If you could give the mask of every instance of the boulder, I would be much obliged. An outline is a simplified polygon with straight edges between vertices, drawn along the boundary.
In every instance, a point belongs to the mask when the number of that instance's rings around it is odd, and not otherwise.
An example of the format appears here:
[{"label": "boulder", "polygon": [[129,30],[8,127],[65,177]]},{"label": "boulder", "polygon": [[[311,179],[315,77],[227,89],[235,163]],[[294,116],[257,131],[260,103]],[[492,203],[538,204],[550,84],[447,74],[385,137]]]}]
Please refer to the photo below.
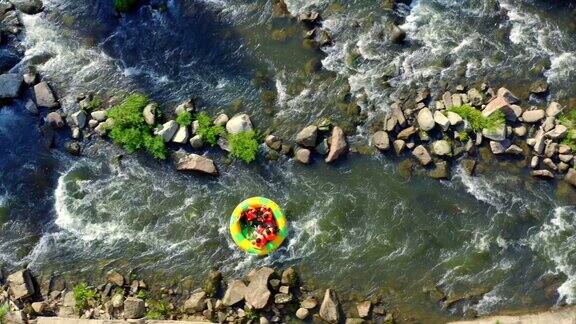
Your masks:
[{"label": "boulder", "polygon": [[448,119],[450,123],[450,125],[455,126],[464,122],[461,116],[456,113],[449,111],[447,114]]},{"label": "boulder", "polygon": [[26,269],[10,274],[7,278],[7,283],[9,288],[12,295],[15,299],[21,299],[32,296],[35,292],[35,290],[30,272],[28,269]]},{"label": "boulder", "polygon": [[451,124],[450,120],[443,114],[439,111],[436,111],[434,114],[434,119],[437,125],[438,124],[442,129],[442,130],[447,131],[449,128]]},{"label": "boulder", "polygon": [[500,124],[502,125],[497,125],[491,128],[483,129],[482,132],[482,136],[494,141],[501,141],[505,139],[506,137],[506,125],[504,124]]},{"label": "boulder", "polygon": [[545,133],[541,130],[539,130],[536,135],[534,139],[534,150],[537,154],[541,155],[544,151],[546,145],[545,138]]},{"label": "boulder", "polygon": [[547,141],[544,153],[545,156],[550,158],[554,156],[557,152],[557,150],[558,144],[552,141]]},{"label": "boulder", "polygon": [[111,271],[107,273],[106,277],[107,281],[117,286],[118,287],[123,287],[125,282],[124,276],[118,272],[116,271]]},{"label": "boulder", "polygon": [[292,301],[293,299],[293,298],[292,294],[286,293],[279,293],[274,296],[274,303],[277,304],[286,304]]},{"label": "boulder", "polygon": [[281,279],[281,284],[286,286],[289,287],[294,287],[296,284],[298,279],[296,271],[293,267],[288,267],[282,272]]},{"label": "boulder", "polygon": [[452,96],[450,92],[448,91],[444,93],[442,97],[442,102],[445,108],[448,109],[452,108],[454,106],[452,100]]},{"label": "boulder", "polygon": [[468,93],[469,100],[472,105],[478,107],[482,105],[484,99],[482,94],[481,93],[481,92],[474,88],[472,88],[468,91],[467,95]]},{"label": "boulder", "polygon": [[309,297],[300,302],[300,306],[303,308],[309,309],[314,309],[317,305],[317,300],[313,297]]},{"label": "boulder", "polygon": [[505,140],[501,141],[490,141],[490,148],[493,154],[497,155],[505,153],[508,148],[509,148],[511,144],[509,140]]},{"label": "boulder", "polygon": [[536,169],[538,167],[539,163],[539,157],[537,156],[533,156],[531,159],[530,166],[532,169]]},{"label": "boulder", "polygon": [[510,105],[510,104],[505,98],[501,97],[497,97],[488,103],[486,107],[482,112],[483,117],[488,117],[497,111],[501,111],[505,115],[506,119],[511,120],[516,120],[517,117],[515,112]]},{"label": "boulder", "polygon": [[302,131],[298,133],[295,140],[297,144],[298,144],[305,147],[312,147],[312,148],[316,146],[317,135],[318,131],[318,127],[314,125],[313,125],[305,127]]},{"label": "boulder", "polygon": [[240,114],[231,118],[226,124],[226,131],[231,134],[237,134],[239,133],[253,130],[253,126],[249,117],[247,114]]},{"label": "boulder", "polygon": [[544,110],[538,109],[536,110],[529,110],[525,111],[522,115],[522,120],[527,123],[535,123],[545,118],[546,115]]},{"label": "boulder", "polygon": [[34,90],[36,101],[37,106],[47,108],[55,108],[59,106],[58,100],[56,98],[52,90],[46,81],[42,81],[34,86]]},{"label": "boulder", "polygon": [[303,148],[298,148],[295,152],[294,159],[298,162],[304,164],[309,164],[310,162],[311,152],[309,149]]},{"label": "boulder", "polygon": [[256,271],[245,292],[245,297],[246,303],[252,307],[257,310],[262,309],[267,305],[269,299],[271,294],[268,288],[268,283],[270,276],[275,272],[272,268],[264,267]]},{"label": "boulder", "polygon": [[34,313],[39,314],[39,315],[45,313],[43,312],[47,309],[48,305],[46,302],[42,301],[38,302],[33,302],[31,305],[31,306],[34,311]]},{"label": "boulder", "polygon": [[558,158],[563,162],[568,164],[573,162],[574,158],[574,155],[570,154],[559,154]]},{"label": "boulder", "polygon": [[426,148],[422,145],[418,145],[420,146],[415,147],[412,153],[415,158],[419,161],[421,165],[425,166],[431,163],[432,159]]},{"label": "boulder", "polygon": [[320,309],[319,314],[321,318],[325,321],[329,323],[339,323],[341,318],[341,314],[340,305],[336,294],[332,289],[327,289],[322,303]]},{"label": "boulder", "polygon": [[390,34],[390,40],[392,43],[401,44],[404,40],[406,37],[406,32],[401,28],[395,25],[392,25],[392,28]]},{"label": "boulder", "polygon": [[33,100],[29,99],[26,103],[25,105],[25,109],[30,113],[34,115],[37,115],[39,112],[37,105],[35,104]]},{"label": "boulder", "polygon": [[515,117],[516,118],[512,118],[514,119],[508,118],[511,120],[515,120],[520,117],[523,113],[523,108],[517,105],[510,105],[510,107],[514,113]]},{"label": "boulder", "polygon": [[56,112],[51,112],[46,116],[45,120],[46,124],[47,124],[54,128],[60,128],[64,127],[65,123],[60,113]]},{"label": "boulder", "polygon": [[452,94],[451,98],[452,102],[452,104],[454,107],[458,107],[462,106],[463,102],[462,103],[462,98],[460,94]]},{"label": "boulder", "polygon": [[502,87],[500,88],[499,88],[496,94],[497,97],[502,97],[506,99],[510,104],[514,104],[519,103],[520,100],[519,100],[517,96],[516,96],[509,90],[503,87]]},{"label": "boulder", "polygon": [[154,126],[156,123],[156,116],[158,107],[158,103],[150,103],[144,108],[143,113],[144,118],[146,123],[151,126]]},{"label": "boulder", "polygon": [[427,89],[420,90],[415,99],[415,103],[420,103],[426,101],[430,96],[430,90],[426,88]]},{"label": "boulder", "polygon": [[513,144],[514,145],[510,145],[505,151],[505,153],[515,155],[523,155],[524,153],[522,149],[518,146]]},{"label": "boulder", "polygon": [[554,176],[551,171],[545,170],[534,170],[530,172],[533,177],[535,177],[549,179],[553,179],[554,177]]},{"label": "boulder", "polygon": [[448,179],[450,175],[449,165],[446,161],[442,161],[435,164],[435,169],[431,171],[430,170],[429,176],[435,179]]},{"label": "boulder", "polygon": [[301,320],[305,320],[309,315],[309,310],[305,308],[299,308],[296,312],[296,317]]},{"label": "boulder", "polygon": [[406,142],[403,140],[396,140],[393,142],[393,146],[396,154],[399,155],[403,152],[406,147]]},{"label": "boulder", "polygon": [[224,126],[225,125],[228,123],[229,119],[228,115],[223,113],[219,113],[214,120],[214,125]]},{"label": "boulder", "polygon": [[546,115],[549,117],[556,117],[562,110],[562,108],[560,104],[556,102],[551,102],[553,103],[550,103],[546,110]]},{"label": "boulder", "polygon": [[346,153],[348,149],[348,145],[345,134],[341,128],[337,126],[335,126],[332,131],[331,141],[330,142],[330,148],[328,156],[325,161],[328,163],[331,163],[338,159],[340,156]]},{"label": "boulder", "polygon": [[195,135],[190,139],[190,143],[193,148],[195,149],[199,149],[203,147],[204,145],[204,143],[201,136],[199,135]]},{"label": "boulder", "polygon": [[179,126],[178,130],[177,131],[174,135],[172,139],[172,142],[180,144],[184,144],[188,142],[189,138],[189,134],[188,127],[186,126]]},{"label": "boulder", "polygon": [[144,317],[146,312],[145,302],[141,299],[133,297],[127,297],[124,301],[123,305],[124,307],[124,319],[138,319]]},{"label": "boulder", "polygon": [[179,125],[174,120],[170,120],[154,131],[154,134],[160,136],[164,141],[165,142],[170,142],[178,130],[179,129]]},{"label": "boulder", "polygon": [[317,23],[320,19],[320,14],[316,11],[305,11],[307,12],[303,12],[298,16],[298,20],[304,23],[313,24]]},{"label": "boulder", "polygon": [[0,99],[9,99],[16,98],[19,96],[22,83],[22,77],[18,74],[2,74],[0,77]]},{"label": "boulder", "polygon": [[576,188],[576,170],[572,168],[568,169],[567,173],[564,178],[564,180],[573,186],[575,186]]},{"label": "boulder", "polygon": [[275,151],[279,151],[281,149],[282,143],[281,139],[274,135],[268,135],[265,140],[266,145],[271,149]]},{"label": "boulder", "polygon": [[472,159],[464,159],[461,161],[461,165],[463,169],[466,173],[467,175],[472,176],[474,175],[476,167],[476,161]]},{"label": "boulder", "polygon": [[513,129],[514,136],[515,135],[519,137],[523,137],[527,134],[527,130],[526,126],[522,125],[515,127]]},{"label": "boulder", "polygon": [[568,129],[567,127],[561,124],[557,125],[556,124],[555,128],[548,132],[546,134],[547,137],[553,139],[560,139],[566,136]]},{"label": "boulder", "polygon": [[374,133],[371,140],[373,146],[377,148],[378,150],[383,151],[387,151],[390,147],[390,142],[389,137],[387,132],[383,131],[379,131],[375,133]]},{"label": "boulder", "polygon": [[244,296],[247,288],[245,284],[240,280],[233,280],[229,285],[223,297],[222,302],[225,306],[232,306],[244,300]]},{"label": "boulder", "polygon": [[546,158],[543,160],[543,164],[550,169],[554,171],[555,171],[559,168],[557,166],[551,158]]},{"label": "boulder", "polygon": [[222,137],[221,137],[217,139],[217,144],[223,151],[230,152],[231,152],[231,147],[229,142],[226,138]]},{"label": "boulder", "polygon": [[399,104],[398,103],[394,103],[391,107],[391,115],[395,118],[397,122],[400,127],[405,127],[406,125],[406,119],[403,112],[402,111]]},{"label": "boulder", "polygon": [[206,310],[206,299],[207,295],[205,291],[201,291],[193,294],[184,302],[183,311],[187,314],[193,314],[197,312],[202,312],[205,308]]},{"label": "boulder", "polygon": [[417,132],[416,128],[413,126],[411,126],[399,132],[397,136],[397,139],[406,140],[408,139]]},{"label": "boulder", "polygon": [[98,111],[94,111],[90,114],[92,118],[93,119],[99,121],[97,122],[102,122],[106,120],[107,118],[107,111],[103,110],[96,110]]},{"label": "boulder", "polygon": [[572,153],[572,149],[568,145],[564,144],[560,144],[558,148],[559,155],[560,154],[568,154]]},{"label": "boulder", "polygon": [[79,111],[74,113],[71,115],[72,124],[76,126],[81,129],[85,127],[86,125],[87,119],[86,115],[83,111]]},{"label": "boulder", "polygon": [[529,91],[529,92],[537,95],[541,95],[547,93],[549,87],[546,81],[541,80],[533,82],[530,86]]},{"label": "boulder", "polygon": [[26,14],[33,15],[39,13],[43,10],[43,4],[41,0],[10,0],[15,7],[20,11]]},{"label": "boulder", "polygon": [[194,112],[195,108],[195,104],[194,99],[188,99],[177,106],[174,111],[175,115],[179,115],[185,112],[190,112],[190,113]]},{"label": "boulder", "polygon": [[66,142],[65,148],[68,153],[75,156],[80,156],[81,154],[81,145],[76,141],[71,141],[67,143]]},{"label": "boulder", "polygon": [[436,124],[433,116],[430,110],[427,107],[422,109],[418,112],[417,118],[418,126],[419,124],[421,130],[425,131],[429,131],[433,129],[435,125]]},{"label": "boulder", "polygon": [[368,300],[357,304],[357,311],[360,318],[367,318],[369,317],[372,305],[370,301]]},{"label": "boulder", "polygon": [[452,155],[452,149],[451,145],[448,141],[444,140],[440,140],[433,142],[431,145],[431,153],[434,155],[443,157]]},{"label": "boulder", "polygon": [[217,175],[218,172],[214,163],[212,160],[200,155],[194,154],[189,154],[191,155],[186,155],[178,159],[176,163],[176,167],[178,171],[193,171],[207,174],[212,175]]},{"label": "boulder", "polygon": [[556,125],[556,118],[554,117],[546,117],[543,123],[543,128],[545,132],[548,132],[552,130]]}]

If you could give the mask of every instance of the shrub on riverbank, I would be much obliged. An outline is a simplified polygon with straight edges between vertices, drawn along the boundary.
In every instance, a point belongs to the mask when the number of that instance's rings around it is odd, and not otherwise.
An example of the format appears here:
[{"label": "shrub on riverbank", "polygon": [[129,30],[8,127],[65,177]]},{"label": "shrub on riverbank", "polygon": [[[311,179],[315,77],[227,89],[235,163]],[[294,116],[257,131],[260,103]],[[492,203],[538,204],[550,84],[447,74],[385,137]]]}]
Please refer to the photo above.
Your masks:
[{"label": "shrub on riverbank", "polygon": [[112,108],[108,113],[108,117],[114,120],[114,122],[110,132],[110,136],[114,141],[122,146],[129,154],[141,149],[144,149],[156,159],[166,159],[166,150],[164,142],[160,137],[153,135],[152,127],[147,124],[143,115],[143,111],[149,101],[146,96],[139,94],[132,94],[119,105]]},{"label": "shrub on riverbank", "polygon": [[225,133],[224,127],[220,125],[214,125],[209,115],[201,111],[196,117],[198,122],[198,129],[197,133],[201,136],[203,141],[211,146],[213,146],[217,144],[218,137]]},{"label": "shrub on riverbank", "polygon": [[114,3],[114,7],[116,11],[124,13],[129,12],[137,8],[140,4],[140,0],[115,0]]},{"label": "shrub on riverbank", "polygon": [[247,163],[253,162],[256,158],[257,153],[258,149],[258,143],[256,133],[253,131],[247,131],[236,134],[229,134],[227,137],[231,150],[231,155],[235,158],[239,159]]},{"label": "shrub on riverbank", "polygon": [[565,113],[561,116],[559,118],[560,123],[568,128],[568,131],[565,137],[562,141],[562,145],[563,144],[570,146],[572,150],[576,150],[576,108]]},{"label": "shrub on riverbank", "polygon": [[6,316],[9,310],[9,305],[7,303],[3,303],[5,304],[0,305],[0,323],[4,323],[4,319]]},{"label": "shrub on riverbank", "polygon": [[176,121],[179,125],[185,127],[189,126],[192,122],[192,115],[190,112],[186,111],[185,111],[177,115]]},{"label": "shrub on riverbank", "polygon": [[505,116],[501,111],[497,111],[492,114],[488,117],[484,117],[481,111],[467,104],[460,106],[453,106],[448,110],[457,114],[461,117],[469,122],[472,129],[475,133],[482,131],[482,129],[491,129],[498,126],[505,124]]},{"label": "shrub on riverbank", "polygon": [[78,314],[83,314],[88,307],[90,303],[95,301],[96,295],[96,291],[89,288],[86,283],[81,283],[73,287],[73,291],[75,300],[75,308]]},{"label": "shrub on riverbank", "polygon": [[149,303],[148,310],[146,313],[146,318],[149,320],[164,320],[168,318],[170,313],[170,305],[165,301],[161,301],[151,300]]}]

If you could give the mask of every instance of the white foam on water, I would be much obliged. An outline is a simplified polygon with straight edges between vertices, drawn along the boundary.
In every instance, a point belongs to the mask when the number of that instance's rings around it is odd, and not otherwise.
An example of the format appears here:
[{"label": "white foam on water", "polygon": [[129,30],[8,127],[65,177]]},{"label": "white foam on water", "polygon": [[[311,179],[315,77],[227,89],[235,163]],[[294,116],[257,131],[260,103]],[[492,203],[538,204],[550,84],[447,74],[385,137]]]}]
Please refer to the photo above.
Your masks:
[{"label": "white foam on water", "polygon": [[574,248],[576,245],[576,208],[572,206],[555,207],[551,212],[551,216],[548,221],[541,226],[538,232],[531,236],[528,241],[530,248],[543,257],[549,260],[555,267],[556,272],[565,274],[568,279],[557,289],[560,296],[558,302],[564,301],[569,304],[576,302],[576,264],[573,255]]}]

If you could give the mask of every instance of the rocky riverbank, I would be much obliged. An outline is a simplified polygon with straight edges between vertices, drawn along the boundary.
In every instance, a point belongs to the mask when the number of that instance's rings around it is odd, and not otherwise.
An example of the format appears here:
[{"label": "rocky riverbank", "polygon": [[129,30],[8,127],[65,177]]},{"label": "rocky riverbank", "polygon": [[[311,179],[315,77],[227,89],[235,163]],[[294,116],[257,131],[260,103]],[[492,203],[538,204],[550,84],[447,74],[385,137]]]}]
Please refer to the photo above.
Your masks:
[{"label": "rocky riverbank", "polygon": [[38,283],[30,270],[25,269],[6,276],[0,295],[0,322],[10,324],[35,323],[35,317],[57,316],[61,318],[114,319],[180,320],[202,322],[241,323],[285,323],[297,320],[310,322],[347,323],[360,323],[367,322],[394,323],[394,313],[384,308],[381,298],[375,297],[357,302],[345,301],[332,289],[309,289],[293,268],[277,271],[266,266],[249,272],[244,278],[224,279],[221,272],[211,271],[201,288],[184,288],[180,285],[158,287],[132,272],[126,276],[116,271],[109,272],[103,282],[95,286],[84,283],[72,283],[53,277],[46,283]]}]

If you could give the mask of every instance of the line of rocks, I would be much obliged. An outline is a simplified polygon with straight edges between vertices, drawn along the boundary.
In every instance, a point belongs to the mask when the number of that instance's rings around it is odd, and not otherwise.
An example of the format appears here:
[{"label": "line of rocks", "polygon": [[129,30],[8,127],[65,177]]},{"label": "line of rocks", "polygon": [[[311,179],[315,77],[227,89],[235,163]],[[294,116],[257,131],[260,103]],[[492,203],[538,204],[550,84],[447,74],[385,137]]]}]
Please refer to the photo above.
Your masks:
[{"label": "line of rocks", "polygon": [[80,296],[75,295],[75,289],[69,289],[67,284],[52,278],[47,289],[41,289],[30,271],[26,269],[10,274],[0,292],[0,306],[8,303],[10,311],[4,320],[7,323],[34,323],[37,317],[56,316],[63,318],[78,318],[107,320],[116,319],[159,319],[150,311],[162,300],[164,307],[162,313],[163,319],[227,323],[285,323],[297,318],[306,321],[334,323],[363,323],[367,321],[377,321],[383,323],[394,323],[394,317],[392,313],[385,310],[380,301],[364,300],[360,302],[342,305],[336,292],[331,289],[310,291],[302,284],[294,268],[288,268],[279,273],[268,266],[250,271],[243,279],[233,279],[224,284],[220,271],[211,271],[201,289],[184,291],[179,288],[162,287],[154,292],[142,279],[135,278],[134,274],[130,275],[131,280],[116,271],[112,271],[107,274],[105,283],[93,289],[95,295],[84,303],[79,302]]}]

